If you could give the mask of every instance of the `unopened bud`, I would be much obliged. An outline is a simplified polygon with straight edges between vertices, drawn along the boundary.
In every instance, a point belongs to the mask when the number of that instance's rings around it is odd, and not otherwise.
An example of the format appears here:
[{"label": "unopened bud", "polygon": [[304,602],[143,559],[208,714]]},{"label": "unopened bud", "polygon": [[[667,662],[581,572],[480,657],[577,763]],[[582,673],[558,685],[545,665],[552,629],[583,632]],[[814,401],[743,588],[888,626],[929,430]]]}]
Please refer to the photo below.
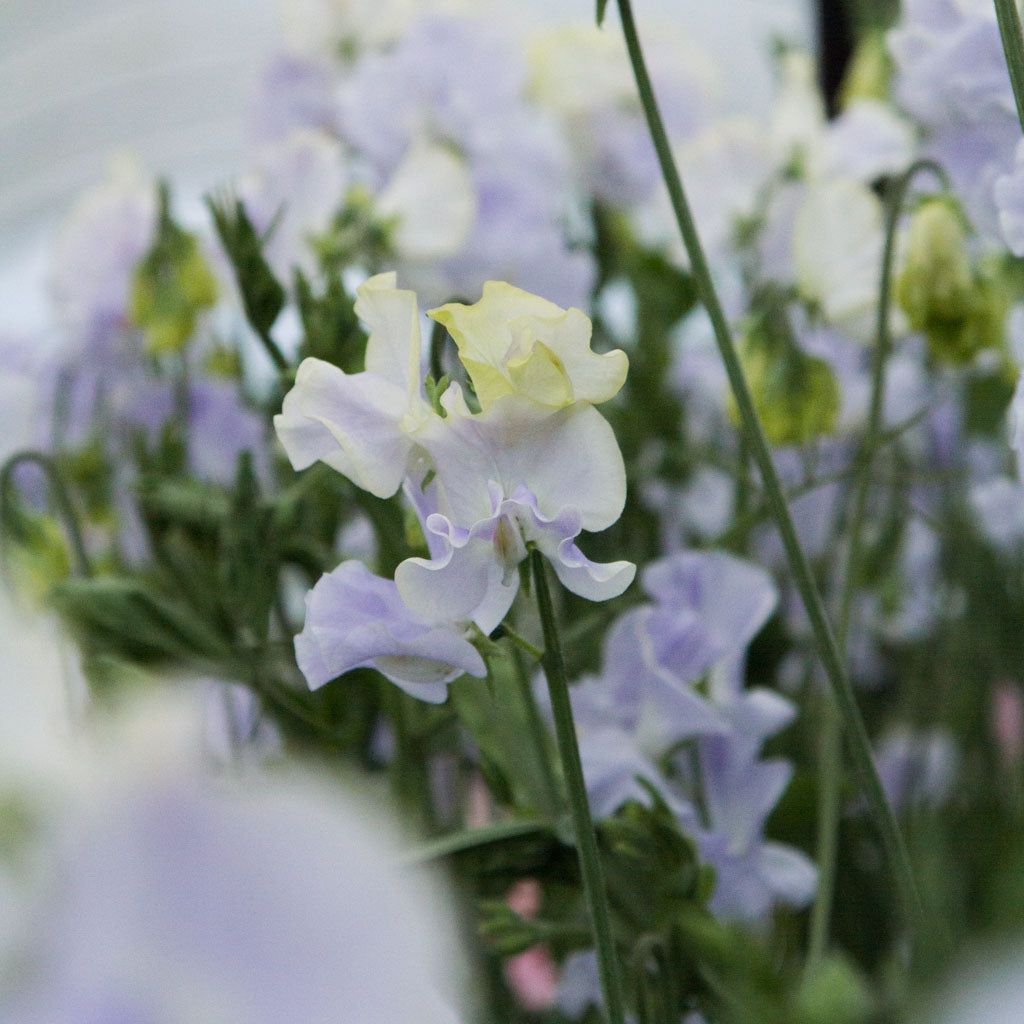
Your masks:
[{"label": "unopened bud", "polygon": [[967,363],[980,349],[997,343],[1001,333],[1005,309],[998,283],[989,275],[980,275],[973,269],[967,247],[967,228],[962,214],[954,201],[946,198],[932,198],[922,203],[911,217],[907,241],[905,266],[897,282],[897,299],[907,315],[911,327],[925,334],[932,352],[937,358],[954,363]]}]

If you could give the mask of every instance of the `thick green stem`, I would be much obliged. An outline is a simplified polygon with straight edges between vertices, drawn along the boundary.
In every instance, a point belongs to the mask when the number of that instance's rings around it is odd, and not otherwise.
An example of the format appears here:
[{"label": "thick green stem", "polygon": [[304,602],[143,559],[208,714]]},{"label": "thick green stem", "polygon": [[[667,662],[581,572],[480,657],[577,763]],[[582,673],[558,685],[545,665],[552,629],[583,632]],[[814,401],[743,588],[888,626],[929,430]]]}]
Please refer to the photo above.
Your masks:
[{"label": "thick green stem", "polygon": [[[886,363],[891,346],[890,326],[893,268],[898,222],[911,181],[919,171],[931,171],[946,185],[944,171],[932,161],[922,160],[914,163],[898,178],[890,182],[886,197],[885,239],[881,267],[876,323],[876,342],[873,354],[871,393],[866,430],[855,468],[852,504],[838,619],[837,641],[842,652],[846,652],[854,602],[859,586],[864,553],[864,531],[874,456],[882,445]],[[842,782],[841,741],[841,719],[833,701],[828,700],[824,707],[820,750],[818,844],[817,852],[819,873],[818,888],[811,914],[807,973],[810,977],[819,966],[827,945],[835,881]]]},{"label": "thick green stem", "polygon": [[91,577],[93,573],[74,506],[61,474],[52,458],[43,452],[22,451],[11,456],[0,471],[0,513],[10,498],[10,490],[13,485],[13,473],[19,465],[30,463],[37,465],[46,475],[51,495],[67,534],[77,566],[79,574],[84,577]]},{"label": "thick green stem", "polygon": [[590,812],[565,671],[551,597],[548,587],[542,555],[535,548],[531,553],[531,567],[543,630],[545,649],[542,665],[547,680],[555,726],[555,731],[567,787],[572,820],[584,889],[593,928],[606,1015],[610,1024],[624,1024],[624,1008],[619,966],[616,958],[603,871],[598,851],[594,827]]},{"label": "thick green stem", "polygon": [[656,102],[639,41],[630,0],[616,0],[641,101],[674,212],[689,257],[694,281],[707,311],[741,419],[746,441],[761,475],[766,495],[778,528],[793,578],[803,601],[821,659],[839,707],[853,764],[883,841],[894,880],[905,908],[914,918],[920,918],[921,906],[904,842],[873,762],[869,737],[860,714],[840,650],[825,611],[824,604],[800,542],[738,356],[724,311],[717,294]]},{"label": "thick green stem", "polygon": [[1024,131],[1024,40],[1020,18],[1015,0],[994,0],[995,7],[1002,45],[1015,101],[1018,118]]}]

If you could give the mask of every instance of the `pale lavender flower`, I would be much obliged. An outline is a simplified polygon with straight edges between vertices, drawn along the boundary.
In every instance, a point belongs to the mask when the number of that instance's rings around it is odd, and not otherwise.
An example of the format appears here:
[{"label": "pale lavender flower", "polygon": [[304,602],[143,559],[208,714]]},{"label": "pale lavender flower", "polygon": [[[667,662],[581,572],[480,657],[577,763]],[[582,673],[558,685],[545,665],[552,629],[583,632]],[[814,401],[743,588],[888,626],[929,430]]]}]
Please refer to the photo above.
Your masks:
[{"label": "pale lavender flower", "polygon": [[815,866],[803,853],[787,846],[763,839],[764,823],[786,788],[793,772],[792,766],[781,759],[759,761],[730,737],[704,737],[699,742],[701,775],[708,826],[698,826],[697,839],[702,858],[716,869],[716,884],[709,903],[711,911],[725,918],[755,919],[763,916],[776,901],[800,908],[813,897],[817,876]]},{"label": "pale lavender flower", "polygon": [[109,358],[122,344],[122,333],[128,326],[128,307],[135,266],[152,244],[157,224],[157,198],[153,182],[133,162],[123,161],[113,166],[107,180],[82,195],[62,227],[54,252],[51,282],[57,317],[72,350],[88,354],[90,359]]},{"label": "pale lavender flower", "polygon": [[[499,279],[542,292],[562,304],[584,304],[594,272],[587,254],[569,249],[564,228],[570,178],[567,154],[558,136],[525,98],[525,66],[509,32],[499,19],[432,15],[420,18],[390,51],[368,54],[354,65],[339,91],[340,134],[366,166],[371,188],[379,194],[400,171],[402,163],[418,144],[441,145],[460,158],[467,172],[476,212],[468,234],[446,257],[426,264],[414,258],[402,264],[403,274],[433,301],[476,293],[486,279]],[[407,259],[399,246],[398,260]]]},{"label": "pale lavender flower", "polygon": [[189,469],[197,478],[225,484],[232,482],[237,470],[239,454],[246,451],[252,454],[258,476],[265,470],[265,427],[260,416],[245,405],[238,381],[196,376],[181,387],[170,380],[152,377],[142,365],[124,368],[123,373],[103,386],[99,403],[92,413],[96,423],[116,428],[125,440],[140,427],[152,441],[158,438],[162,429],[180,414],[184,417],[186,452]]},{"label": "pale lavender flower", "polygon": [[[784,760],[759,761],[762,742],[790,722],[795,712],[790,702],[770,690],[744,688],[743,671],[746,649],[776,606],[776,590],[767,574],[759,568],[722,552],[682,552],[650,565],[641,580],[655,603],[628,611],[613,627],[606,643],[602,673],[576,685],[571,698],[581,735],[581,754],[592,808],[599,817],[613,813],[626,799],[649,800],[639,778],[656,787],[699,846],[703,858],[715,867],[718,880],[711,901],[712,910],[725,917],[758,918],[779,900],[799,907],[810,898],[816,878],[814,867],[801,852],[763,839],[764,822],[788,783],[792,770]],[[654,763],[687,738],[695,740],[692,751],[674,756],[675,778],[665,777]],[[706,691],[699,694],[694,685],[706,675]],[[691,752],[701,770],[694,774]],[[706,808],[706,820],[696,808]]]},{"label": "pale lavender flower", "polygon": [[245,404],[237,381],[207,377],[190,380],[188,387],[188,428],[189,442],[187,450],[190,469],[197,478],[222,483],[231,483],[237,471],[239,454],[247,451],[252,455],[255,472],[260,476],[266,469],[266,429],[262,418]]},{"label": "pale lavender flower", "polygon": [[992,192],[995,179],[1010,168],[1014,148],[1021,135],[993,6],[985,0],[912,0],[904,5],[901,20],[887,38],[896,65],[895,90],[897,99],[929,132],[922,150],[939,161],[949,173],[976,228],[994,238],[998,232],[996,209]]},{"label": "pale lavender flower", "polygon": [[323,131],[308,128],[295,130],[260,150],[251,168],[238,184],[238,193],[256,230],[267,238],[264,248],[264,256],[283,282],[290,282],[295,266],[311,274],[317,266],[310,239],[326,232],[333,217],[343,204],[350,181],[347,157],[337,139]]},{"label": "pale lavender flower", "polygon": [[253,128],[256,139],[263,144],[278,141],[293,133],[297,129],[306,129],[335,132],[337,128],[337,107],[335,96],[338,75],[335,68],[327,62],[309,59],[282,52],[272,60],[262,73],[254,106]]},{"label": "pale lavender flower", "polygon": [[466,629],[451,623],[437,624],[417,615],[403,601],[394,582],[374,575],[359,561],[347,561],[322,577],[306,597],[307,613],[303,631],[294,639],[298,664],[312,690],[357,667],[373,667],[415,698],[439,704],[447,698],[447,683],[465,672],[482,678],[487,670],[479,652],[465,638]]},{"label": "pale lavender flower", "polygon": [[824,144],[827,164],[832,173],[852,176],[867,184],[882,176],[899,174],[907,168],[914,157],[915,141],[911,126],[886,104],[876,100],[858,99],[845,108],[839,116],[829,124]]},{"label": "pale lavender flower", "polygon": [[1013,164],[1008,173],[996,178],[994,185],[994,197],[998,209],[999,223],[1004,240],[1014,254],[1018,256],[1024,255],[1024,139],[1015,148]]},{"label": "pale lavender flower", "polygon": [[886,735],[876,748],[875,762],[888,801],[896,810],[922,805],[936,807],[944,803],[948,797],[957,771],[957,751],[951,735],[942,730],[915,732],[899,727]]},{"label": "pale lavender flower", "polygon": [[381,838],[382,823],[353,802],[299,777],[268,780],[246,794],[180,777],[153,777],[150,773],[67,815],[54,853],[58,869],[48,892],[41,894],[34,927],[25,945],[33,970],[19,972],[17,989],[0,993],[3,1017],[29,1024],[177,1024],[214,1019],[225,1024],[277,1024],[283,1020],[452,1024],[458,1020],[451,1001],[452,930],[433,892],[398,868],[396,847]]}]

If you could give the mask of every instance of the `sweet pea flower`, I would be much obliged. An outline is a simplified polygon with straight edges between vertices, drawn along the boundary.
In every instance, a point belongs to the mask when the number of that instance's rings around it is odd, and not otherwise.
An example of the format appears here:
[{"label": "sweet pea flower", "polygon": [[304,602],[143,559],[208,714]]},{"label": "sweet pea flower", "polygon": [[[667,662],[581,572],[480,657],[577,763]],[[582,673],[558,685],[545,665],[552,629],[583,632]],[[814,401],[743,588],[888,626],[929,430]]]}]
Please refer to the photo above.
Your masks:
[{"label": "sweet pea flower", "polygon": [[695,829],[702,858],[715,867],[716,883],[708,908],[723,918],[757,919],[765,914],[776,900],[800,908],[813,897],[817,882],[817,870],[806,855],[795,849],[763,838],[764,823],[785,790],[792,775],[793,767],[782,759],[755,760],[727,737],[708,737],[700,740],[700,760],[705,803],[710,829]]},{"label": "sweet pea flower", "polygon": [[256,230],[267,237],[264,253],[269,264],[282,280],[290,280],[295,265],[309,273],[315,270],[316,264],[309,238],[326,231],[343,200],[350,181],[346,155],[340,143],[324,131],[311,128],[301,128],[263,147],[256,156],[254,165],[240,181],[238,187],[239,195]]},{"label": "sweet pea flower", "polygon": [[157,193],[153,180],[132,157],[123,156],[113,162],[104,181],[82,195],[62,226],[54,252],[51,285],[59,323],[68,335],[72,349],[108,360],[117,351],[122,334],[129,326],[128,308],[135,267],[151,246],[157,229]]},{"label": "sweet pea flower", "polygon": [[274,426],[294,466],[301,470],[319,458],[380,498],[391,497],[407,477],[405,493],[421,518],[431,557],[406,559],[394,575],[402,601],[417,615],[436,624],[472,621],[485,633],[493,630],[510,607],[519,586],[517,567],[534,544],[552,561],[557,575],[569,590],[595,601],[618,596],[633,579],[636,567],[626,561],[600,565],[587,559],[574,542],[581,530],[603,530],[617,520],[625,503],[625,469],[613,431],[589,401],[615,394],[625,374],[625,353],[597,356],[589,350],[590,322],[579,310],[566,310],[507,285],[492,284],[476,307],[451,305],[441,312],[459,339],[460,350],[480,357],[468,360],[471,371],[480,375],[484,410],[474,414],[457,383],[449,386],[435,410],[422,398],[420,382],[420,335],[415,293],[396,289],[394,273],[379,275],[359,288],[356,311],[370,329],[365,372],[352,375],[315,358],[304,361]]},{"label": "sweet pea flower", "polygon": [[628,357],[620,349],[601,355],[590,350],[591,320],[577,308],[563,309],[554,303],[503,282],[490,281],[484,284],[482,299],[471,306],[453,302],[429,311],[428,315],[446,327],[456,341],[461,361],[471,376],[479,400],[485,412],[501,394],[522,394],[544,405],[560,407],[579,401],[595,404],[609,400],[623,387],[628,367]]},{"label": "sweet pea flower", "polygon": [[482,657],[455,624],[436,626],[405,606],[393,581],[374,576],[361,562],[350,560],[323,576],[306,597],[307,614],[304,628],[295,641],[297,661],[312,690],[350,670],[361,667],[373,667],[412,696],[435,704],[447,699],[447,683],[465,672],[480,678],[487,673]]},{"label": "sweet pea flower", "polygon": [[440,400],[447,416],[428,422],[417,439],[431,459],[435,475],[429,484],[406,487],[421,515],[432,558],[409,558],[396,569],[396,581],[405,601],[420,614],[438,619],[471,616],[485,633],[493,629],[513,601],[520,582],[515,568],[527,556],[527,545],[535,544],[551,561],[559,580],[570,590],[593,601],[616,597],[633,581],[635,565],[622,561],[599,565],[586,558],[574,542],[581,530],[600,531],[617,521],[625,501],[625,471],[614,433],[602,416],[587,401],[553,409],[517,394],[501,395],[484,413],[471,414],[457,385],[452,385]]}]

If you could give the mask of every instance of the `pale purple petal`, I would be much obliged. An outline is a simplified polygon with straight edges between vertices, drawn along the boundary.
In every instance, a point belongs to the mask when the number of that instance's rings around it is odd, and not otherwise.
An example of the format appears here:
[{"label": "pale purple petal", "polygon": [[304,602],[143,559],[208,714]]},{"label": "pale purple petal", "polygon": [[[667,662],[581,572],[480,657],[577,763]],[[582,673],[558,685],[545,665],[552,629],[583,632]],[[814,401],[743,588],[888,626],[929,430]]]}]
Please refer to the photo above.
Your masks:
[{"label": "pale purple petal", "polygon": [[403,603],[394,582],[374,576],[361,562],[349,561],[322,577],[308,595],[306,623],[294,642],[298,663],[312,690],[357,667],[374,667],[411,695],[435,704],[445,701],[448,682],[465,672],[482,678],[487,670],[479,653],[453,625],[437,625],[415,614]]}]

